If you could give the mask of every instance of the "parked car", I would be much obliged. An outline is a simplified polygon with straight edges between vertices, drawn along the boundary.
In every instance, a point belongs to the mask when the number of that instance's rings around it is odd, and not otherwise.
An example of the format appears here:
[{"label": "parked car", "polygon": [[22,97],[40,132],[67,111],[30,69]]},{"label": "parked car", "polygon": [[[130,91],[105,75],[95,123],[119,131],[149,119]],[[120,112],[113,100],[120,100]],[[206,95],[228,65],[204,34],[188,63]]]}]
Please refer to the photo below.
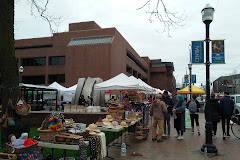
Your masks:
[{"label": "parked car", "polygon": [[235,105],[234,106],[234,112],[235,114],[239,114],[240,112],[240,94],[236,94],[234,95],[230,95],[233,100]]}]

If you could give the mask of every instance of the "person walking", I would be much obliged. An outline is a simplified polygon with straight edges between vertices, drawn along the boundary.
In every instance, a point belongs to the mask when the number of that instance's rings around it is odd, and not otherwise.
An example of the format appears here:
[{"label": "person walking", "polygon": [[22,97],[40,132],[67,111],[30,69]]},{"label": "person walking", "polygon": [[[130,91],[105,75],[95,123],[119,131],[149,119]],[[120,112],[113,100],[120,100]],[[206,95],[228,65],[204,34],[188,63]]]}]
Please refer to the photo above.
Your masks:
[{"label": "person walking", "polygon": [[213,92],[212,91],[209,104],[206,104],[205,113],[205,119],[210,121],[211,122],[212,122],[213,138],[218,138],[216,134],[217,132],[217,123],[220,122],[220,105],[218,101],[219,101],[219,100],[215,98],[215,93]]},{"label": "person walking", "polygon": [[192,95],[192,99],[187,103],[187,107],[189,110],[191,121],[191,126],[192,130],[191,133],[194,134],[194,120],[196,124],[196,126],[198,131],[197,132],[199,136],[200,134],[199,119],[199,114],[198,114],[200,106],[201,107],[199,102],[196,99],[196,95]]},{"label": "person walking", "polygon": [[168,111],[164,116],[164,136],[166,136],[167,135],[170,139],[170,117],[172,113],[173,103],[172,99],[169,97],[168,93],[169,92],[165,90],[162,97],[162,101],[166,103],[165,104],[169,107],[167,107]]},{"label": "person walking", "polygon": [[[234,103],[233,101],[230,97],[228,92],[225,92],[223,97],[220,99],[221,113],[222,123],[223,139],[224,140],[227,138],[225,137],[230,137],[229,130],[230,124],[230,120],[234,110]],[[227,123],[227,132],[226,134],[225,127],[225,123]]]},{"label": "person walking", "polygon": [[176,113],[176,118],[174,120],[174,127],[176,130],[178,135],[173,136],[179,140],[182,140],[183,138],[183,134],[185,131],[185,112],[186,104],[184,102],[183,96],[179,95],[177,99],[178,101],[178,102],[173,108],[173,112]]},{"label": "person walking", "polygon": [[[157,140],[157,142],[163,142],[162,136],[163,134],[163,128],[164,118],[164,114],[167,113],[167,107],[163,101],[161,101],[162,96],[159,94],[160,95],[156,95],[156,99],[157,100],[153,101],[153,105],[152,103],[150,107],[150,112],[154,119],[153,121],[152,130],[152,139],[153,141]],[[157,131],[157,125],[159,128],[159,130],[158,134],[156,133]],[[157,139],[156,136],[156,134],[157,135]]]},{"label": "person walking", "polygon": [[172,98],[173,103],[174,107],[177,103],[177,94],[174,94]]}]

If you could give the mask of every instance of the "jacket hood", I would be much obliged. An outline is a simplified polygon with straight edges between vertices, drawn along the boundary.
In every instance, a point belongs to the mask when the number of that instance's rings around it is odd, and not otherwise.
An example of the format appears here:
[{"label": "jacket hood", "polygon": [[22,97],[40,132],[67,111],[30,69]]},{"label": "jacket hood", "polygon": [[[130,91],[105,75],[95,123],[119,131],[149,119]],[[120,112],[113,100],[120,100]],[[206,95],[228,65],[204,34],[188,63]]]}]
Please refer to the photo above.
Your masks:
[{"label": "jacket hood", "polygon": [[159,104],[160,100],[158,99],[157,99],[153,101],[153,106],[156,106],[158,102]]}]

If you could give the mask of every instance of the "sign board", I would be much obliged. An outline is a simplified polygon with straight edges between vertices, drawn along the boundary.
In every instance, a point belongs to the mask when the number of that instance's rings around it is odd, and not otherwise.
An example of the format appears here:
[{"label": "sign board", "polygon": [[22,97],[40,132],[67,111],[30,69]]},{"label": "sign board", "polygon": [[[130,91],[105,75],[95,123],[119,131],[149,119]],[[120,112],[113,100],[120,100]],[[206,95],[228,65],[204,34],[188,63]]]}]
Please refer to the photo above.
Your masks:
[{"label": "sign board", "polygon": [[192,74],[192,80],[191,78],[192,83],[196,83],[196,75],[194,74]]},{"label": "sign board", "polygon": [[191,121],[190,114],[188,109],[185,109],[185,127],[187,128],[191,128]]},{"label": "sign board", "polygon": [[197,63],[199,64],[204,63],[204,41],[192,41],[192,63],[195,64],[193,63]]},{"label": "sign board", "polygon": [[212,63],[221,64],[225,63],[225,59],[224,46],[224,40],[212,40]]},{"label": "sign board", "polygon": [[189,83],[189,75],[184,75],[184,83]]}]

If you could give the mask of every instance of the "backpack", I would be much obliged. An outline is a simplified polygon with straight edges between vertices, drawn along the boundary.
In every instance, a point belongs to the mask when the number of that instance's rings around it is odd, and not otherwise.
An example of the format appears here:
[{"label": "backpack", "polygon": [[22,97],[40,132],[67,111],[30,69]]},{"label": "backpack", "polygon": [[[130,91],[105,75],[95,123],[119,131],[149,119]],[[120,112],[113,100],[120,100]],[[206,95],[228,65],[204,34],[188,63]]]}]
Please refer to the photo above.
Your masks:
[{"label": "backpack", "polygon": [[188,108],[190,113],[192,114],[197,113],[197,105],[195,101],[196,100],[191,100],[189,104],[189,107]]}]

